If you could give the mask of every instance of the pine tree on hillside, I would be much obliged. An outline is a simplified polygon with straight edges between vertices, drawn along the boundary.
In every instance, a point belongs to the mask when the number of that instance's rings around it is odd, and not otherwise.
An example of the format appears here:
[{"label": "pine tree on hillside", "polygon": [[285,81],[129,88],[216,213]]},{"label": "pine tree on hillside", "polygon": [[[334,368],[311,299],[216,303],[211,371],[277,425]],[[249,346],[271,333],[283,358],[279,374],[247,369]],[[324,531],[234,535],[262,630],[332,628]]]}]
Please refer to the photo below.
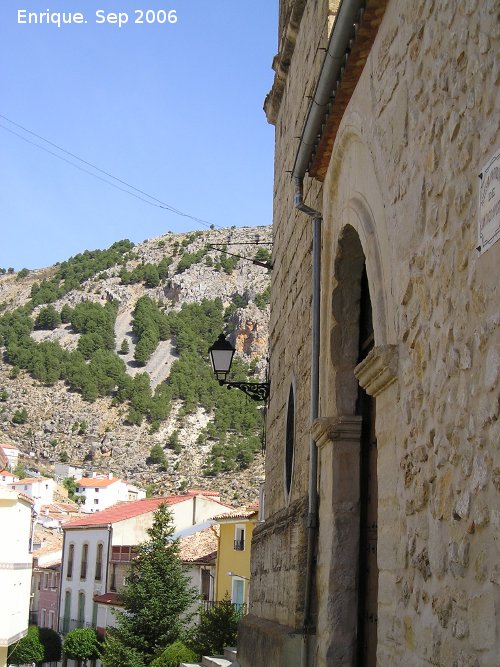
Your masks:
[{"label": "pine tree on hillside", "polygon": [[164,649],[178,639],[184,631],[188,619],[186,612],[197,597],[195,591],[189,587],[189,579],[183,573],[179,555],[178,540],[172,540],[174,529],[171,512],[166,505],[161,505],[154,514],[153,526],[148,530],[149,540],[139,545],[137,557],[132,562],[126,585],[121,593],[124,608],[124,612],[117,613],[117,626],[105,643],[102,663],[108,667],[116,667],[115,661],[117,653],[134,655],[133,664],[137,664],[137,654],[147,664]]}]

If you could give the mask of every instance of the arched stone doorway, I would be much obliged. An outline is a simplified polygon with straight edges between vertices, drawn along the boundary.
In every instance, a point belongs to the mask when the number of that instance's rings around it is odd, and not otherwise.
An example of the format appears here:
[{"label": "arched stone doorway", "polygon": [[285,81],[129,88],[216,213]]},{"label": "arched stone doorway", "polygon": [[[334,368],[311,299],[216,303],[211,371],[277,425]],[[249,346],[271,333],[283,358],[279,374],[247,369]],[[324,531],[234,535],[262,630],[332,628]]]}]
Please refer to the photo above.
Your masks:
[{"label": "arched stone doorway", "polygon": [[[317,420],[313,432],[319,451],[320,537],[318,569],[318,592],[319,596],[317,666],[375,667],[377,654],[378,584],[377,550],[378,522],[377,442],[375,427],[375,396],[393,381],[395,376],[390,367],[393,346],[376,346],[372,317],[372,295],[380,294],[380,285],[369,284],[370,272],[361,240],[353,226],[346,224],[338,240],[331,296],[330,356],[334,372],[329,390],[333,392],[338,415]],[[377,277],[377,271],[372,268],[371,275]]]}]

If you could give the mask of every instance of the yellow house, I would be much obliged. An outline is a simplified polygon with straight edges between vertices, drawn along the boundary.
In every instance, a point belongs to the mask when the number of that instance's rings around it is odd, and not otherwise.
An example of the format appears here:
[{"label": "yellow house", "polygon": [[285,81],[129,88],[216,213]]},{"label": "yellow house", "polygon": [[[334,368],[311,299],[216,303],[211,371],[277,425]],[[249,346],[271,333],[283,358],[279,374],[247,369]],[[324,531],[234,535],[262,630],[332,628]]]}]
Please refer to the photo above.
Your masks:
[{"label": "yellow house", "polygon": [[220,530],[216,569],[216,602],[228,595],[233,603],[239,605],[248,604],[250,573],[250,554],[253,528],[258,519],[258,503],[256,502],[229,512],[215,516],[214,520],[220,524]]}]

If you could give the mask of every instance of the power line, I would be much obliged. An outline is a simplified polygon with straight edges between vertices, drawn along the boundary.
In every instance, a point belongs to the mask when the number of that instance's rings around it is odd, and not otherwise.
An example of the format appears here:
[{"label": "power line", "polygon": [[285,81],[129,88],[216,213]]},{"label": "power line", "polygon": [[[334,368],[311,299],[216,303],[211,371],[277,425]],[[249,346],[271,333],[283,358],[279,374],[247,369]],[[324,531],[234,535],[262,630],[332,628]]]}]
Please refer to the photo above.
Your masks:
[{"label": "power line", "polygon": [[[166,210],[172,213],[192,220],[210,228],[212,223],[205,220],[189,214],[185,213],[165,202],[132,185],[73,153],[63,148],[40,135],[19,124],[0,113],[0,117],[13,125],[48,144],[53,147],[114,180],[130,189],[143,195],[149,199],[146,199],[126,189],[120,187],[106,179],[80,166],[58,154],[25,137],[0,123],[0,127],[28,143],[44,151],[103,182],[152,206]],[[213,226],[221,228],[218,224]]]}]

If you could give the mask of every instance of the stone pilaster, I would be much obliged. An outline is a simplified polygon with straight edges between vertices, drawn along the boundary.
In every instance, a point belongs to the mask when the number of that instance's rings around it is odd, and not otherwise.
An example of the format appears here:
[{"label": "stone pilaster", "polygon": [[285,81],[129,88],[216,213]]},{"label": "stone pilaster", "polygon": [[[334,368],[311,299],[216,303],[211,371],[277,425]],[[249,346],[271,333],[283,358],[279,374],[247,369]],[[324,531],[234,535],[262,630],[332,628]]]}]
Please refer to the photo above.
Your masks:
[{"label": "stone pilaster", "polygon": [[311,429],[318,447],[319,471],[319,544],[317,582],[321,602],[319,606],[317,631],[318,641],[317,667],[323,667],[334,664],[338,667],[352,667],[355,663],[356,630],[357,626],[357,565],[359,542],[359,479],[361,416],[343,416],[335,419],[317,419]]}]

